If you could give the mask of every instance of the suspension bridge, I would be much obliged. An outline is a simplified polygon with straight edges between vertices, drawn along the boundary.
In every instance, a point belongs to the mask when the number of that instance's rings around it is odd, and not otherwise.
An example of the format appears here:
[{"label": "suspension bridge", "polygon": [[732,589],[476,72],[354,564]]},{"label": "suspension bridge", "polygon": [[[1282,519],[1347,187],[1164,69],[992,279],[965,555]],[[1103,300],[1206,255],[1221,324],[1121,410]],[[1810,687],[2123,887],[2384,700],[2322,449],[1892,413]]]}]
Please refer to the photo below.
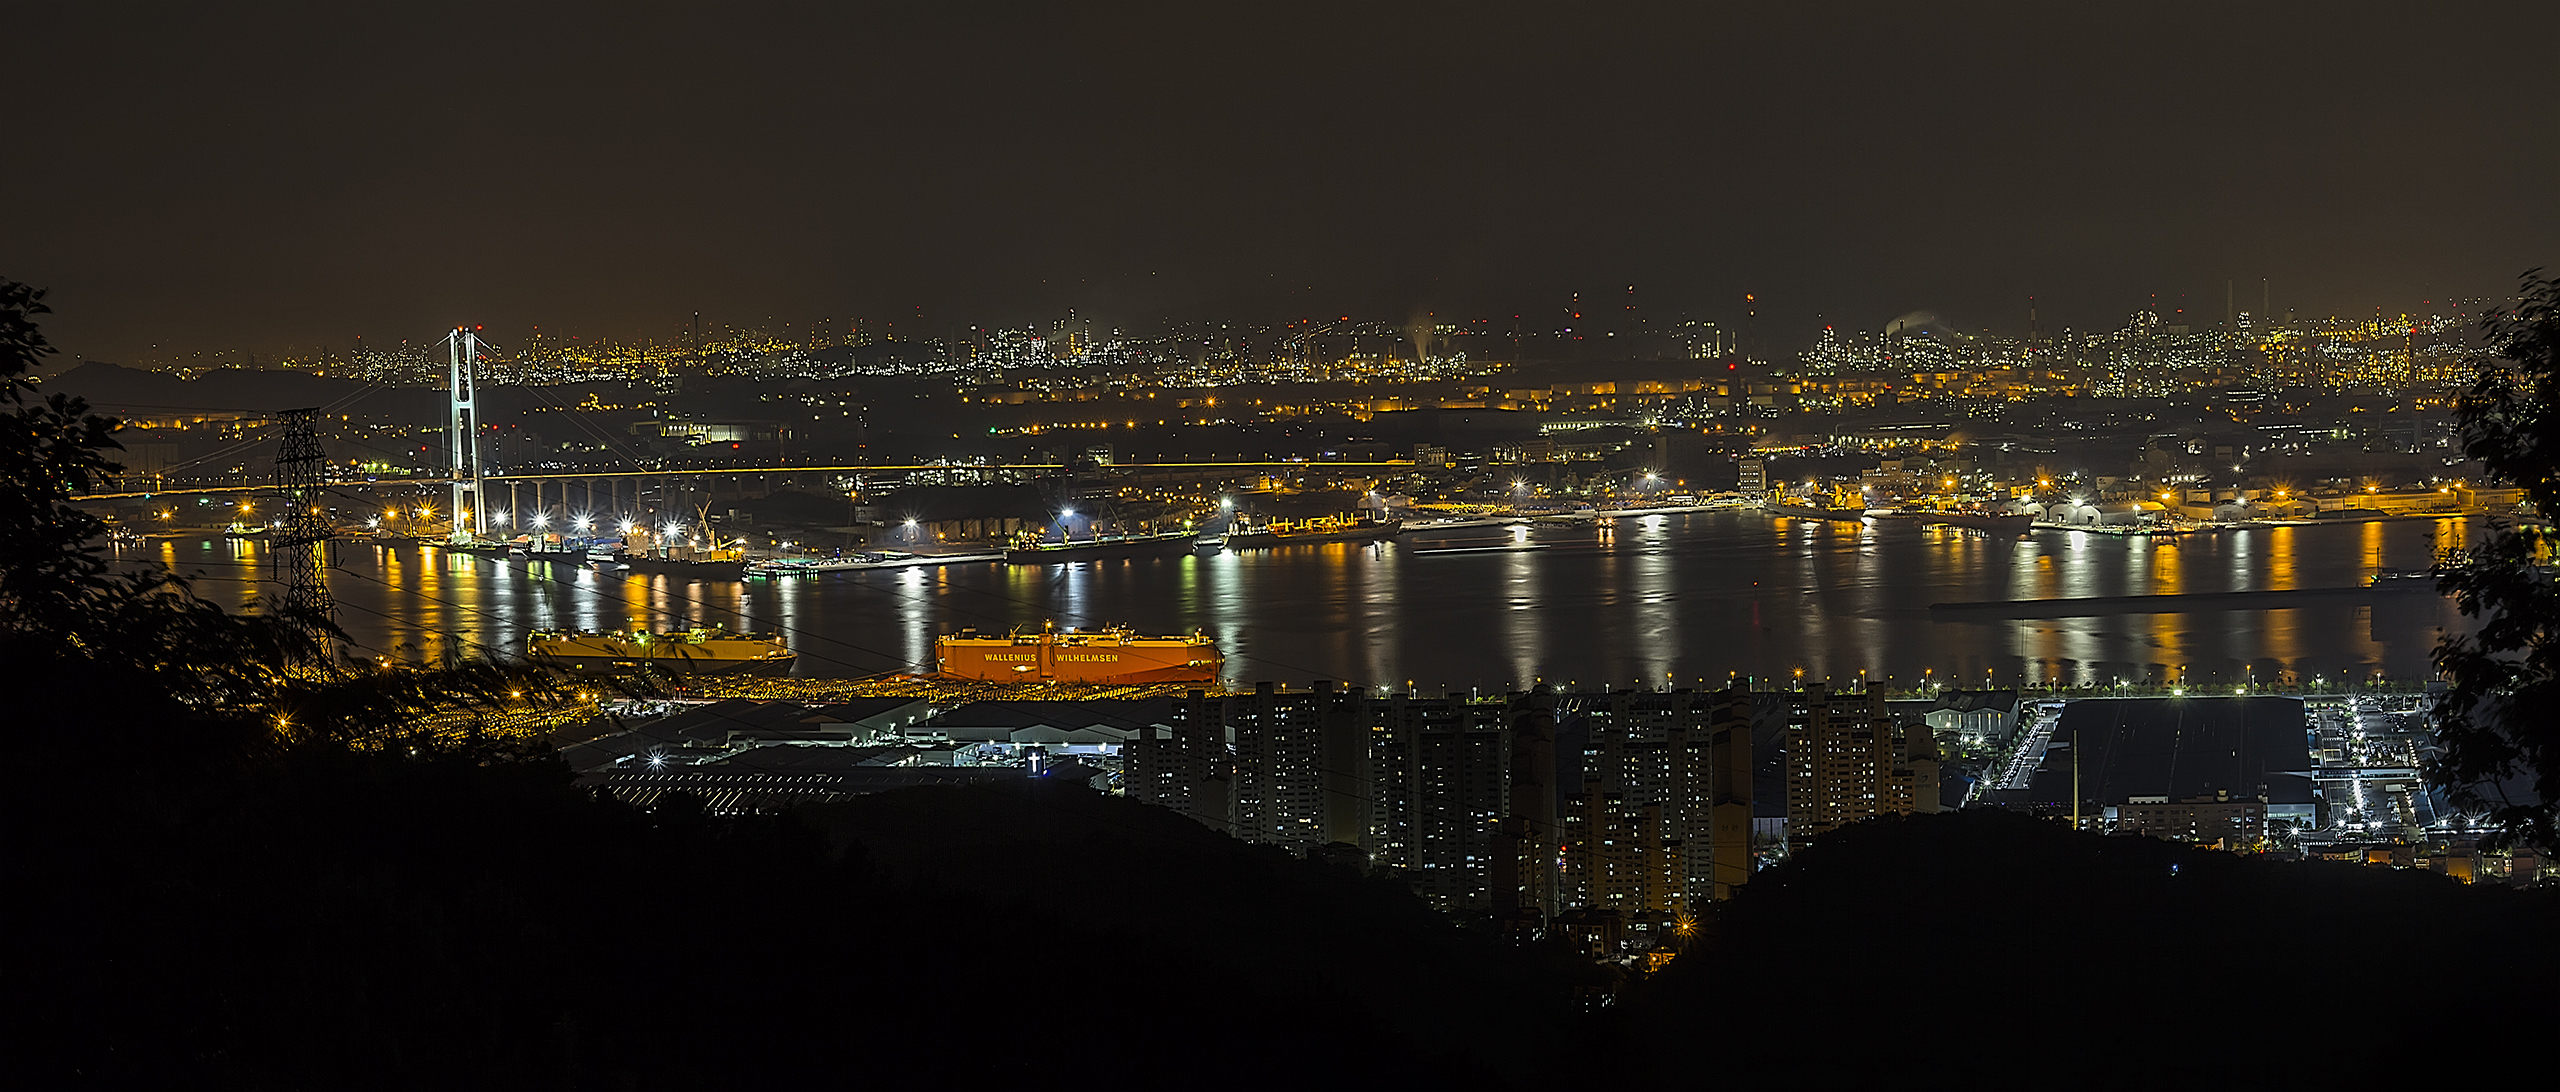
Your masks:
[{"label": "suspension bridge", "polygon": [[[491,469],[482,457],[478,365],[485,344],[473,328],[457,327],[440,342],[449,360],[444,472],[404,476],[303,474],[296,483],[305,496],[325,492],[379,506],[389,519],[445,517],[454,542],[473,542],[498,532],[540,528],[557,519],[563,529],[592,530],[599,521],[608,526],[661,510],[692,512],[725,499],[750,499],[813,483],[830,492],[841,479],[931,472],[948,478],[983,482],[1077,470],[1067,463],[892,462],[679,467],[634,465],[647,460],[629,457],[609,468]],[[1301,457],[1167,462],[1118,462],[1106,465],[1112,472],[1209,477],[1246,473],[1411,468],[1411,460],[1339,461]],[[128,481],[125,488],[93,492],[72,498],[84,502],[193,497],[239,497],[243,502],[276,491],[270,485],[236,484],[135,487]],[[294,429],[308,432],[315,410],[279,414],[280,423],[299,424],[218,452],[229,457],[279,437],[289,445],[314,442]],[[444,492],[443,506],[417,504],[420,495]]]}]

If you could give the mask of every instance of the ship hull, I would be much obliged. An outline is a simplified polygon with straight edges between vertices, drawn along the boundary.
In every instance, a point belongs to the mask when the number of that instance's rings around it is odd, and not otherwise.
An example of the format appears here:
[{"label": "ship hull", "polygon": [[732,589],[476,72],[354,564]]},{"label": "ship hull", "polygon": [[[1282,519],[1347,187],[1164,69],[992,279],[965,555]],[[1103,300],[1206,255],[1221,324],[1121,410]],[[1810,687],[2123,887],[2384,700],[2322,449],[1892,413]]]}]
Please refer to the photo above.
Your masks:
[{"label": "ship hull", "polygon": [[639,656],[545,652],[535,656],[536,662],[570,671],[611,673],[632,670],[644,666],[680,676],[702,676],[735,673],[787,672],[792,664],[792,657],[773,659],[730,659],[679,655]]},{"label": "ship hull", "polygon": [[1919,526],[1937,524],[2002,533],[2023,533],[2034,529],[2033,517],[2025,514],[1914,510],[1885,513],[1874,517],[1880,520]]},{"label": "ship hull", "polygon": [[1768,502],[1762,506],[1772,514],[1786,517],[1850,523],[1863,523],[1868,517],[1863,509],[1836,509],[1772,502]]},{"label": "ship hull", "polygon": [[914,556],[892,560],[865,561],[845,559],[831,559],[803,562],[781,561],[766,561],[747,564],[745,572],[748,576],[777,578],[781,577],[826,575],[832,573],[894,570],[1003,560],[999,553]]},{"label": "ship hull", "polygon": [[621,633],[541,633],[529,639],[528,654],[535,662],[575,671],[603,671],[626,670],[644,666],[683,676],[718,674],[749,670],[787,670],[797,656],[778,641],[740,635],[714,636],[698,640],[656,636],[645,642]]},{"label": "ship hull", "polygon": [[1213,643],[1204,638],[1145,638],[1099,635],[1092,640],[1044,635],[1018,638],[943,637],[937,644],[938,674],[944,678],[995,681],[1050,682],[1127,685],[1217,681],[1224,659]]},{"label": "ship hull", "polygon": [[735,581],[744,579],[747,564],[744,560],[724,561],[700,561],[641,557],[625,554],[618,559],[625,567],[634,572],[701,580]]},{"label": "ship hull", "polygon": [[2025,514],[1959,513],[1941,513],[1920,513],[1917,518],[1923,523],[1942,523],[1958,527],[2013,534],[2029,532],[2033,527],[2033,517]]},{"label": "ship hull", "polygon": [[575,550],[511,550],[508,556],[512,559],[528,562],[541,562],[553,564],[580,565],[586,562],[588,553],[583,549]]},{"label": "ship hull", "polygon": [[1529,523],[1527,518],[1518,516],[1441,520],[1403,525],[1397,533],[1402,536],[1412,537],[1444,532],[1490,528],[1505,528]]},{"label": "ship hull", "polygon": [[1191,549],[1196,538],[1190,531],[1142,538],[1101,541],[1089,540],[1035,547],[1006,549],[1003,556],[1006,563],[1032,565],[1065,563],[1076,561],[1179,555]]},{"label": "ship hull", "polygon": [[1342,530],[1307,533],[1273,532],[1230,532],[1223,541],[1228,550],[1254,549],[1341,542],[1367,542],[1393,537],[1401,531],[1399,522],[1366,525]]}]

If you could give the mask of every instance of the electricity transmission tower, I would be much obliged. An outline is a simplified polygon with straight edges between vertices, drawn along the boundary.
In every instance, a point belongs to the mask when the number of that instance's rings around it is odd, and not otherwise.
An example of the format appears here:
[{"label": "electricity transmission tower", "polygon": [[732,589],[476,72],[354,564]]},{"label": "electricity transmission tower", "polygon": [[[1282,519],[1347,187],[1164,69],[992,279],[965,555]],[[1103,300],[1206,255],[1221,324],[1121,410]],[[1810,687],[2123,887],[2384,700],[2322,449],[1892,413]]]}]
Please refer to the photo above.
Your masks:
[{"label": "electricity transmission tower", "polygon": [[321,490],[326,483],[328,462],[316,431],[316,407],[283,411],[278,415],[284,427],[274,472],[284,522],[269,535],[273,574],[282,587],[277,615],[299,621],[314,640],[324,639],[323,622],[334,622],[334,605],[321,571],[328,563],[324,553],[336,530],[322,503]]}]

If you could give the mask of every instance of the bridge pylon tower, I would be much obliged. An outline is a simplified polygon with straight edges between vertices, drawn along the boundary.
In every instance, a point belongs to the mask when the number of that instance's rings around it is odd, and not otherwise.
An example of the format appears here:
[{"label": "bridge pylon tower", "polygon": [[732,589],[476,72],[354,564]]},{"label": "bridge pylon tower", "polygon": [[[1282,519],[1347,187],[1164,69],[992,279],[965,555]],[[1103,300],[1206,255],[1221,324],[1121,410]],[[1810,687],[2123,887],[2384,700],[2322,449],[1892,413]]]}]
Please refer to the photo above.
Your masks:
[{"label": "bridge pylon tower", "polygon": [[487,521],[482,464],[478,450],[480,422],[476,407],[476,366],[481,344],[474,329],[457,327],[444,338],[449,358],[449,416],[448,439],[451,529],[449,541],[459,544],[481,541],[486,535]]}]

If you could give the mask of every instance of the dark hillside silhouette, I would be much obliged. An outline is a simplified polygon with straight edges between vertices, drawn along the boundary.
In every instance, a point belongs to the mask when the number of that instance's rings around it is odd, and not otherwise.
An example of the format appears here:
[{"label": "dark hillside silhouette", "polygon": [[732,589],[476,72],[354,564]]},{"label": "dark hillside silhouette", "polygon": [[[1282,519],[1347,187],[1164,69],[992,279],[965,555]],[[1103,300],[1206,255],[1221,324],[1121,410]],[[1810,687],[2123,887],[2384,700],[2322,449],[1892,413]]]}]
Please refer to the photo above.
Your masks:
[{"label": "dark hillside silhouette", "polygon": [[828,831],[864,839],[838,847],[793,816],[714,817],[682,797],[649,813],[575,792],[557,762],[489,751],[406,757],[306,748],[220,775],[128,794],[84,777],[85,799],[48,799],[11,817],[31,838],[32,909],[17,924],[45,940],[14,959],[13,980],[44,998],[31,1035],[44,1083],[616,1087],[879,1085],[1017,1086],[1085,1066],[1129,1085],[1301,1085],[1335,1076],[1417,1083],[1512,1084],[1553,1062],[1543,1043],[1511,1044],[1488,1012],[1550,1031],[1574,1027],[1576,968],[1460,931],[1397,888],[1216,835],[1181,817],[1060,784],[889,793],[819,815]]},{"label": "dark hillside silhouette", "polygon": [[[2544,1000],[2556,966],[2546,939],[2560,907],[2552,892],[2466,886],[2440,875],[2331,862],[2279,862],[2137,838],[2104,838],[2003,811],[1974,811],[1873,821],[1835,831],[1792,862],[1761,874],[1711,921],[1693,950],[1630,997],[1629,1018],[1611,1030],[1625,1045],[1659,1041],[1692,1028],[1722,1028],[1707,1069],[1749,1084],[1800,1087],[1955,1086],[2296,1086],[2322,1080],[2322,1068],[2348,1056],[2358,1080],[2441,1077],[2447,1054],[2533,1049],[2549,1019]],[[1679,1084],[1687,1058],[1630,1048],[1611,1056],[1661,1064],[1660,1077]]]},{"label": "dark hillside silhouette", "polygon": [[580,789],[548,748],[408,738],[403,725],[434,706],[481,703],[540,681],[504,663],[380,667],[329,662],[304,626],[329,634],[326,619],[228,614],[164,575],[115,573],[93,546],[102,525],[66,502],[113,467],[115,423],[60,394],[37,402],[24,378],[51,351],[35,325],[43,293],[0,281],[0,372],[13,425],[0,433],[0,648],[22,681],[9,756],[14,787],[0,811],[22,849],[8,975],[17,996],[33,1000],[15,1073],[33,1085],[636,1087],[1022,1084],[1077,1069],[1140,1084],[1302,1085],[1322,1079],[1518,1081],[1550,1056],[1496,1051],[1502,1032],[1464,1014],[1478,1002],[1548,1027],[1567,1023],[1592,972],[1459,931],[1403,890],[1227,839],[1181,818],[1058,782],[972,792],[891,794],[813,817],[778,815],[714,816],[682,794],[644,810]]},{"label": "dark hillside silhouette", "polygon": [[[984,916],[991,930],[967,942],[976,960],[1061,959],[1074,970],[1059,978],[998,972],[1030,1007],[1128,1014],[1128,1028],[1145,1044],[1114,1062],[1123,1075],[1180,1083],[1214,1071],[1217,1083],[1286,1082],[1336,1073],[1384,1083],[1508,1083],[1526,1080],[1562,1060],[1556,1035],[1579,1026],[1576,996],[1606,993],[1611,972],[1546,948],[1514,948],[1493,937],[1461,931],[1399,884],[1238,841],[1168,810],[1095,794],[1078,786],[1035,782],[1000,787],[923,789],[862,798],[809,813],[838,840],[858,847],[887,903],[927,916],[960,907]],[[1289,1060],[1222,1071],[1222,1060],[1265,1056],[1284,1043]],[[1528,1042],[1518,1037],[1525,1028],[1548,1029]]]}]

